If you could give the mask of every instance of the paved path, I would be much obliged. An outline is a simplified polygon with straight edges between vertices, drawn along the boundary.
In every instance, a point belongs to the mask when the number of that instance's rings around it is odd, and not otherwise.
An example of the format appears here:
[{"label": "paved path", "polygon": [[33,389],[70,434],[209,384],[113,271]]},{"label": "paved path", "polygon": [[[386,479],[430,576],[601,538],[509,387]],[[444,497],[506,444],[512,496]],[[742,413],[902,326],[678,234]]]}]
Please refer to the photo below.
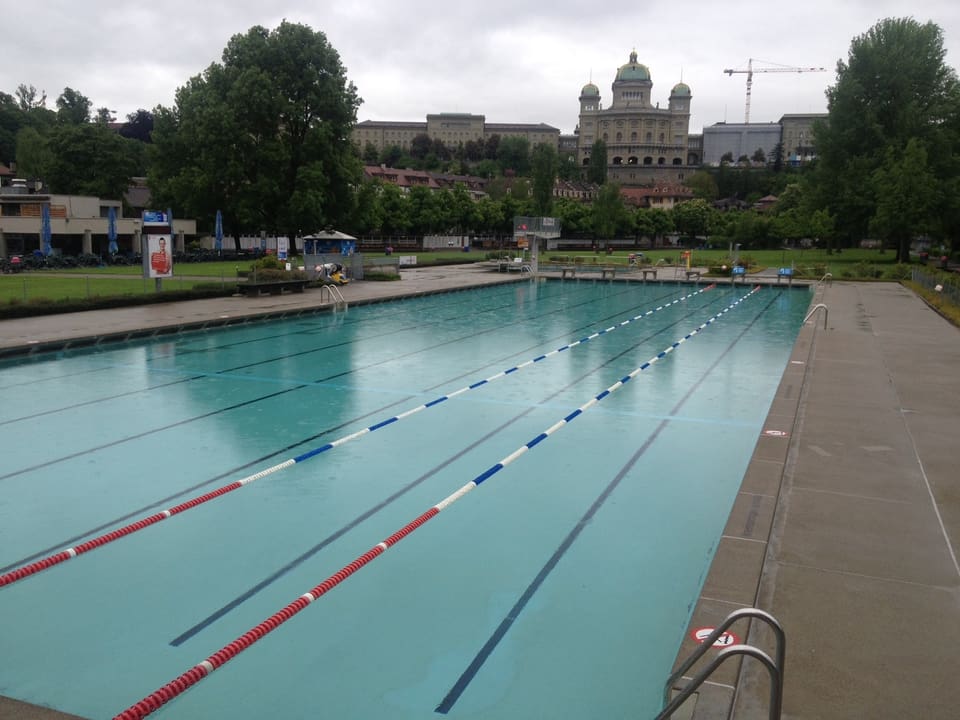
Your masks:
[{"label": "paved path", "polygon": [[[827,306],[826,328],[822,309],[801,330],[694,613],[691,628],[715,626],[734,609],[754,605],[776,616],[787,635],[783,714],[789,720],[960,718],[960,684],[956,680],[956,663],[960,656],[960,486],[960,332],[904,287],[893,283],[837,283],[819,288],[815,301]],[[737,661],[728,662],[699,695],[694,720],[768,718],[770,683],[761,663],[749,658],[738,690]],[[740,621],[733,632],[775,657],[771,633]],[[683,658],[696,646],[688,635],[680,654]]]},{"label": "paved path", "polygon": [[[282,317],[315,312],[332,306],[329,293],[313,287],[302,294],[294,293],[277,296],[268,295],[252,298],[237,296],[139,306],[0,321],[0,358],[87,344],[207,327],[214,327],[270,317]],[[526,279],[515,273],[500,273],[481,266],[457,265],[444,267],[404,270],[400,281],[358,282],[338,288],[350,306],[399,297],[421,295]]]}]

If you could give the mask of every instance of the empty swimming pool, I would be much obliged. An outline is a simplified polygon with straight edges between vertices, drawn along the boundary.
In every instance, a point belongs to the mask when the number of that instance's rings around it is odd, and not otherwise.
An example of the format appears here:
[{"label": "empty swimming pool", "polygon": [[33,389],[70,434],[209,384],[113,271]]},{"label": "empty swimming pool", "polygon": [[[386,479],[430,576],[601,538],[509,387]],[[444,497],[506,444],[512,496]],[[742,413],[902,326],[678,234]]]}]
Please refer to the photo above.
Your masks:
[{"label": "empty swimming pool", "polygon": [[410,299],[334,313],[0,365],[4,459],[0,477],[0,614],[3,620],[0,694],[87,717],[234,718],[424,718],[645,717],[654,715],[691,611],[808,303],[807,292],[767,288],[545,281]]}]

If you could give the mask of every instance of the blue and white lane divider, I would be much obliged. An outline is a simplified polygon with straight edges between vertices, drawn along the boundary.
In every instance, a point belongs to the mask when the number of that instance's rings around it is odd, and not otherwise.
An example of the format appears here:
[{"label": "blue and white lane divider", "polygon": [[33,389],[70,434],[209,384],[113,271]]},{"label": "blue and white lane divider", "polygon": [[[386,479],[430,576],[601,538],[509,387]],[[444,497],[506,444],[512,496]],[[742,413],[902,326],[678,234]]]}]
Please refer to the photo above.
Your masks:
[{"label": "blue and white lane divider", "polygon": [[436,516],[508,465],[621,387],[632,378],[650,367],[759,290],[761,286],[755,286],[751,291],[672,344],[668,347],[521,447],[433,506],[392,534],[257,625],[183,673],[115,716],[113,720],[141,720],[181,694],[287,621]]},{"label": "blue and white lane divider", "polygon": [[670,307],[716,287],[715,283],[700,290],[688,294],[604,329],[595,332],[580,339],[501,371],[489,377],[466,386],[351,434],[304,453],[292,459],[294,463],[298,463],[362,436],[409,417],[429,408],[434,407],[450,399],[488,384],[563,352],[636,321],[643,319],[659,311]]},{"label": "blue and white lane divider", "polygon": [[513,373],[636,321],[642,319],[716,287],[715,283],[700,290],[688,294],[561,347],[438,398],[294,457],[174,506],[116,529],[75,546],[37,560],[29,564],[0,575],[0,587],[8,585],[145,528],[270,475],[321,454],[418,413],[459,395],[481,387]]}]

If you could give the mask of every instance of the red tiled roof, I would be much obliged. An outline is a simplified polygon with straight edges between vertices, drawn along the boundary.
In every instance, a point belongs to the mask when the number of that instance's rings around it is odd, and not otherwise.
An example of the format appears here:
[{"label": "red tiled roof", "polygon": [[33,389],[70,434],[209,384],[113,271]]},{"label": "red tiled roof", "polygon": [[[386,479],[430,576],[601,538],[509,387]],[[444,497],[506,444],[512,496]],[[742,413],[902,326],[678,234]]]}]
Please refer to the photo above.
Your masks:
[{"label": "red tiled roof", "polygon": [[621,195],[626,201],[639,206],[645,206],[649,204],[649,198],[657,197],[666,198],[670,198],[675,201],[692,199],[694,195],[691,189],[681,185],[674,186],[634,187],[625,188],[621,188]]}]

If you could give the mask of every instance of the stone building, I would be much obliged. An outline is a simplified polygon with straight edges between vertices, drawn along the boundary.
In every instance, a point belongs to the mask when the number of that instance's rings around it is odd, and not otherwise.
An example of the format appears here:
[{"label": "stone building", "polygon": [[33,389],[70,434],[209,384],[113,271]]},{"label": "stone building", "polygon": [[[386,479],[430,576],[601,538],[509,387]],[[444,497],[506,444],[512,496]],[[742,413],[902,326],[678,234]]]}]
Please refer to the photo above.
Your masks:
[{"label": "stone building", "polygon": [[782,129],[781,138],[784,162],[797,167],[816,158],[815,142],[813,130],[815,121],[826,121],[828,116],[825,112],[812,114],[786,114],[781,117],[780,124]]},{"label": "stone building", "polygon": [[679,82],[671,89],[666,109],[653,100],[653,84],[649,68],[637,61],[637,54],[634,50],[629,57],[629,62],[619,67],[612,84],[612,101],[610,107],[602,108],[600,90],[592,82],[582,87],[579,98],[580,108],[579,113],[577,159],[581,166],[589,165],[593,144],[602,139],[606,146],[607,179],[626,185],[663,185],[682,181],[700,162],[700,156],[689,145],[689,127],[692,92],[686,84]]},{"label": "stone building", "polygon": [[446,147],[453,149],[469,141],[482,142],[494,135],[505,137],[519,137],[527,139],[531,148],[542,143],[558,149],[560,130],[543,123],[532,124],[516,123],[487,123],[485,116],[465,113],[439,113],[426,115],[426,122],[380,121],[367,120],[358,123],[353,130],[352,139],[361,152],[370,144],[380,151],[395,146],[408,152],[415,137],[424,134],[432,140],[441,140]]}]

